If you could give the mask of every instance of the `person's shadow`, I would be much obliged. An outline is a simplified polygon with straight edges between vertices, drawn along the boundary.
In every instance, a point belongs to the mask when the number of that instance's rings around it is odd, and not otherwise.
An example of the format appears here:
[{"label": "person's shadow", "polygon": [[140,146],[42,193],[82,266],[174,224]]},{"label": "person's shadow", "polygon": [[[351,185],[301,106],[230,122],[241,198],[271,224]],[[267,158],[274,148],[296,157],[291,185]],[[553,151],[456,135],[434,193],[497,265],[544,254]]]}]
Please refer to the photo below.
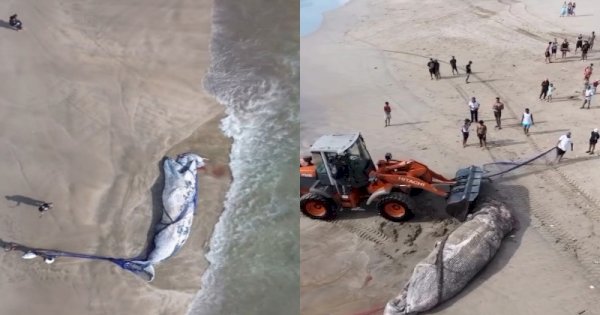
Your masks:
[{"label": "person's shadow", "polygon": [[10,23],[4,20],[0,19],[0,27],[6,28],[9,29],[16,31],[16,29],[11,26]]},{"label": "person's shadow", "polygon": [[20,195],[14,195],[10,196],[5,196],[5,197],[8,201],[12,201],[16,203],[13,207],[17,207],[18,206],[22,203],[28,205],[37,207],[41,204],[45,202],[44,201],[35,199],[28,197]]}]

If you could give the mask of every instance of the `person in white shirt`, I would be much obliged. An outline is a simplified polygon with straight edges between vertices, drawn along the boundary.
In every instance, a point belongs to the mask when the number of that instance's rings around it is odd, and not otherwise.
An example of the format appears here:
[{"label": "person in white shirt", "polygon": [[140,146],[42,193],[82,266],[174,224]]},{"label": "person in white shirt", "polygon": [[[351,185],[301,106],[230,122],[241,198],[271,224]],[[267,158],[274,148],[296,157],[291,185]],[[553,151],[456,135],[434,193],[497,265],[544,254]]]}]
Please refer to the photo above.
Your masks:
[{"label": "person in white shirt", "polygon": [[531,114],[529,108],[526,108],[525,111],[522,116],[522,121],[521,121],[525,135],[529,136],[529,129],[534,123],[532,112]]},{"label": "person in white shirt", "polygon": [[465,119],[463,126],[462,125],[461,130],[463,138],[463,148],[466,147],[467,140],[469,136],[469,131],[471,123],[472,122],[468,119]]},{"label": "person in white shirt", "polygon": [[594,95],[594,92],[592,86],[588,84],[586,89],[584,93],[584,101],[580,109],[583,109],[586,104],[588,105],[586,109],[590,109],[592,95]]},{"label": "person in white shirt", "polygon": [[471,118],[470,120],[473,122],[477,122],[478,120],[478,110],[480,106],[480,104],[476,99],[475,97],[472,97],[471,101],[468,104],[470,110]]},{"label": "person in white shirt", "polygon": [[555,161],[556,162],[560,163],[569,146],[570,146],[572,152],[573,150],[573,143],[571,137],[571,132],[567,132],[566,134],[561,136],[558,141],[556,147],[557,155]]}]

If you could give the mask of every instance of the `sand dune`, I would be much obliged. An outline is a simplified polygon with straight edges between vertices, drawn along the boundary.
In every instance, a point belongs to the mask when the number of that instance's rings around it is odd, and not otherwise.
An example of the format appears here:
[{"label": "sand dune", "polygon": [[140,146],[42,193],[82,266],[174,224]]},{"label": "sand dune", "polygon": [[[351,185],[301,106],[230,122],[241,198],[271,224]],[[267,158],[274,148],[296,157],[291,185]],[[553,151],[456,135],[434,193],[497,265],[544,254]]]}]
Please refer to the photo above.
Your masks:
[{"label": "sand dune", "polygon": [[[11,1],[0,5],[0,11],[8,18],[9,13],[17,12],[24,23],[24,31],[17,32],[5,27],[1,27],[0,72],[4,82],[0,87],[0,144],[4,149],[0,151],[2,181],[0,191],[5,198],[0,215],[0,238],[40,247],[126,257],[142,254],[159,199],[151,197],[162,190],[159,163],[163,156],[192,151],[221,164],[227,163],[228,142],[217,129],[223,110],[202,89],[201,81],[208,66],[209,53],[211,1],[186,1],[168,2],[152,1]],[[201,273],[204,267],[203,247],[221,210],[222,200],[230,179],[201,174],[199,215],[194,224],[194,230],[184,249],[169,262],[158,267],[156,281],[148,284],[107,263],[60,259],[50,266],[38,260],[24,261],[15,252],[1,255],[0,314],[129,314],[135,312],[149,314],[182,314],[199,286]],[[56,207],[40,219],[31,200],[53,201]]]}]

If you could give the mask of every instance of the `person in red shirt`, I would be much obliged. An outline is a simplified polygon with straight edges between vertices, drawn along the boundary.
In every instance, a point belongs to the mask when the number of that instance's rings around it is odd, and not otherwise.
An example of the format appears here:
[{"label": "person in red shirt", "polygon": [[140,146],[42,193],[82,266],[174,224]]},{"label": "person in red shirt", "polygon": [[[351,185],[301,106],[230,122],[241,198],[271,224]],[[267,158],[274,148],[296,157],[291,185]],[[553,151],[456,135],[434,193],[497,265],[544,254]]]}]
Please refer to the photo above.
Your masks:
[{"label": "person in red shirt", "polygon": [[384,108],[385,116],[385,127],[390,126],[391,116],[391,107],[390,107],[388,102],[385,102]]}]

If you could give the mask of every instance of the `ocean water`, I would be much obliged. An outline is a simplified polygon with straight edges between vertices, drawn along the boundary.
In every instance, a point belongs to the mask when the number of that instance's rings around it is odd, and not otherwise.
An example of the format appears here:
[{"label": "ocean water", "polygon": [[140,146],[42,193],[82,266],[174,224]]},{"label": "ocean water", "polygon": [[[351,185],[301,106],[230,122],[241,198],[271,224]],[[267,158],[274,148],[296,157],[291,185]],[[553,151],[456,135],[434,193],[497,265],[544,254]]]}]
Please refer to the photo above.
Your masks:
[{"label": "ocean water", "polygon": [[299,314],[299,224],[298,197],[299,185],[297,168],[299,133],[299,8],[297,0],[220,0],[214,2],[211,52],[212,56],[211,66],[203,84],[226,108],[227,116],[222,122],[222,131],[234,140],[230,157],[230,165],[234,179],[226,198],[224,211],[217,224],[210,241],[210,249],[206,256],[211,264],[202,277],[202,287],[189,310],[189,315],[241,314],[246,315]]},{"label": "ocean water", "polygon": [[322,22],[323,18],[323,14],[328,11],[332,10],[341,6],[348,2],[350,0],[300,0],[300,32],[301,36],[306,36],[312,33],[318,29]]}]

